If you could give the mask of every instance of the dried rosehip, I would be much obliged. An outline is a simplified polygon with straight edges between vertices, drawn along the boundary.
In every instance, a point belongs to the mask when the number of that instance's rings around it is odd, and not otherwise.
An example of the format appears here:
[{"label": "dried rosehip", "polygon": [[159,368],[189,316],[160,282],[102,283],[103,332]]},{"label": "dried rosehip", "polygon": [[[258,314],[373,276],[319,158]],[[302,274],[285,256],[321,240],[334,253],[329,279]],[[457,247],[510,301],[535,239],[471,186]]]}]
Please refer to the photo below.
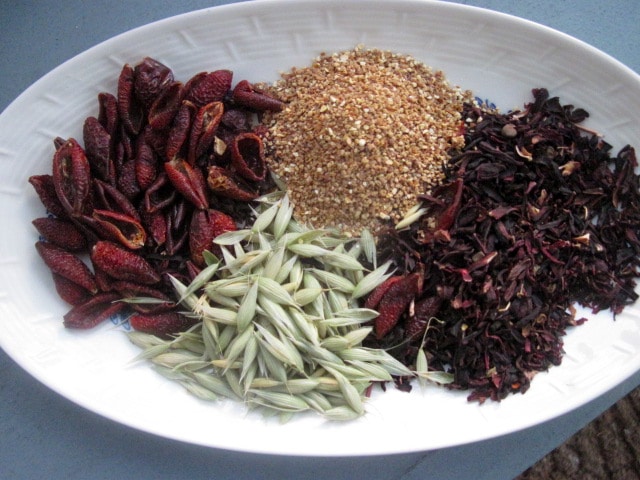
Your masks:
[{"label": "dried rosehip", "polygon": [[195,320],[184,316],[174,312],[164,312],[166,313],[146,314],[135,314],[130,317],[129,321],[133,329],[143,332],[152,334],[161,337],[166,337],[186,330],[195,324]]},{"label": "dried rosehip", "polygon": [[119,190],[114,186],[105,182],[96,179],[94,182],[94,198],[95,208],[124,214],[137,220],[139,216],[138,212],[129,199]]},{"label": "dried rosehip", "polygon": [[140,189],[143,191],[147,190],[153,183],[157,177],[159,168],[158,164],[158,160],[151,146],[147,144],[143,135],[138,143],[137,153],[135,159],[135,171],[137,183]]},{"label": "dried rosehip", "polygon": [[[262,155],[261,137],[257,133],[237,138],[237,158],[233,167],[230,143],[237,135],[251,131],[255,112],[271,101],[247,83],[238,90],[238,102],[231,99],[232,72],[225,70],[195,74],[186,84],[176,81],[171,70],[153,58],[147,57],[134,67],[125,64],[119,74],[116,95],[104,92],[98,95],[99,113],[85,119],[83,127],[84,148],[73,139],[56,138],[52,175],[33,176],[29,179],[45,207],[57,218],[34,219],[34,224],[46,241],[35,246],[50,267],[59,296],[76,307],[65,316],[65,325],[76,328],[89,328],[121,310],[155,313],[176,307],[166,295],[170,284],[162,282],[162,275],[169,274],[181,278],[193,278],[199,268],[190,257],[203,266],[202,249],[216,249],[211,240],[221,233],[236,228],[233,218],[209,207],[210,196],[218,202],[219,208],[239,218],[251,210],[244,202],[256,197],[263,186],[253,184],[263,180],[266,169]],[[148,307],[120,302],[112,306],[115,298],[145,296],[161,299],[160,303]],[[225,170],[218,179],[212,173],[210,181],[218,186],[216,198],[207,187],[208,165],[225,165]],[[88,248],[92,269],[69,251]],[[220,125],[226,112],[226,125]],[[243,100],[253,106],[242,107]]]},{"label": "dried rosehip", "polygon": [[153,284],[157,283],[161,280],[160,276],[148,262],[144,258],[109,241],[98,241],[92,248],[90,256],[93,264],[112,277],[121,280],[125,280],[145,284]]},{"label": "dried rosehip", "polygon": [[33,219],[32,223],[35,227],[40,235],[49,242],[69,252],[78,252],[87,250],[87,241],[84,235],[72,222],[55,218],[47,217]]},{"label": "dried rosehip", "polygon": [[213,244],[213,240],[219,235],[225,232],[236,230],[236,225],[233,219],[229,216],[217,210],[210,209],[208,210],[200,210],[193,213],[189,231],[189,240],[190,258],[195,265],[199,267],[205,266],[203,255],[203,250],[211,250],[216,253],[216,245]]},{"label": "dried rosehip", "polygon": [[60,248],[46,242],[37,241],[35,245],[36,249],[45,263],[52,272],[56,273],[81,286],[90,292],[96,293],[98,289],[93,274],[85,264],[75,255]]},{"label": "dried rosehip", "polygon": [[167,226],[165,214],[162,211],[156,210],[152,212],[148,212],[145,208],[141,208],[141,222],[148,234],[147,242],[152,241],[151,247],[156,246],[161,246],[166,242]]},{"label": "dried rosehip", "polygon": [[384,294],[377,306],[379,314],[374,321],[374,330],[377,339],[382,339],[385,335],[391,331],[407,308],[419,293],[422,286],[422,275],[419,273],[411,273],[392,284]]},{"label": "dried rosehip", "polygon": [[156,98],[162,94],[174,80],[173,73],[171,69],[153,58],[145,57],[134,69],[134,92],[137,99],[145,109],[149,108]]},{"label": "dried rosehip", "polygon": [[184,90],[182,82],[173,82],[158,96],[150,107],[148,115],[148,122],[152,129],[156,131],[163,131],[169,128],[182,103]]},{"label": "dried rosehip", "polygon": [[224,106],[222,102],[212,102],[200,108],[197,113],[192,126],[190,135],[187,162],[194,165],[197,159],[204,155],[214,142],[215,136],[223,114]]},{"label": "dried rosehip", "polygon": [[147,314],[165,312],[176,307],[175,302],[164,292],[156,288],[150,286],[128,281],[115,281],[110,285],[114,290],[121,294],[123,298],[133,298],[140,297],[151,298],[161,301],[157,303],[133,303],[129,306],[137,312]]},{"label": "dried rosehip", "polygon": [[109,93],[103,92],[98,95],[99,107],[98,120],[103,127],[113,140],[118,130],[119,123],[118,104],[116,97]]},{"label": "dried rosehip", "polygon": [[247,131],[236,136],[231,144],[231,153],[232,161],[231,165],[239,175],[249,181],[260,182],[266,177],[267,170],[266,161],[264,155],[264,148],[262,140],[258,135]]},{"label": "dried rosehip", "polygon": [[41,175],[34,175],[29,178],[29,182],[34,188],[40,200],[48,212],[59,218],[67,217],[66,211],[57,196],[52,175],[45,174]]},{"label": "dried rosehip", "polygon": [[179,159],[175,159],[164,163],[166,173],[169,180],[174,187],[179,192],[198,209],[206,209],[208,206],[208,197],[206,191],[206,185],[204,177],[200,169],[196,167],[191,167],[186,161]]},{"label": "dried rosehip", "polygon": [[383,297],[391,287],[394,284],[403,279],[403,275],[397,275],[389,278],[377,287],[370,293],[365,301],[364,307],[370,309],[376,309]]},{"label": "dried rosehip", "polygon": [[130,249],[137,249],[142,248],[145,244],[147,236],[146,231],[137,219],[124,214],[107,210],[94,209],[91,215],[82,217],[83,222],[92,227],[98,233],[101,238],[111,240],[119,243]]},{"label": "dried rosehip", "polygon": [[126,303],[116,301],[121,297],[116,293],[100,293],[75,306],[63,316],[63,325],[68,328],[87,329],[92,328],[126,308]]},{"label": "dried rosehip", "polygon": [[195,104],[196,106],[201,107],[212,102],[222,101],[229,90],[230,90],[233,76],[232,72],[228,70],[218,70],[210,73],[204,72],[197,74],[190,79],[185,86],[186,94],[185,98]]},{"label": "dried rosehip", "polygon": [[184,199],[180,199],[169,207],[165,213],[166,231],[165,251],[167,255],[171,256],[176,254],[188,242],[189,230],[187,227],[189,220],[189,214],[192,210],[188,208],[188,204]]},{"label": "dried rosehip", "polygon": [[247,80],[243,80],[237,84],[232,93],[232,98],[236,104],[258,111],[272,111],[277,112],[282,110],[284,106],[283,102],[263,92],[257,91]]},{"label": "dried rosehip", "polygon": [[188,100],[184,100],[174,118],[170,129],[167,136],[165,158],[170,161],[181,156],[185,157],[188,149],[188,141],[192,125],[197,112],[197,106]]},{"label": "dried rosehip", "polygon": [[259,193],[236,175],[228,169],[216,166],[209,167],[207,181],[210,189],[217,195],[235,200],[246,201],[251,201],[258,197]]},{"label": "dried rosehip", "polygon": [[153,213],[161,210],[175,203],[176,199],[176,189],[173,188],[166,172],[162,171],[159,174],[153,184],[145,191],[144,198],[144,208],[147,213]]},{"label": "dried rosehip", "polygon": [[119,171],[119,174],[117,178],[116,185],[120,192],[131,201],[137,198],[141,191],[140,187],[137,181],[136,166],[136,162],[134,158],[124,161]]},{"label": "dried rosehip", "polygon": [[126,64],[122,69],[118,82],[117,101],[119,117],[123,125],[127,132],[133,135],[137,135],[141,130],[144,119],[142,107],[134,94],[134,70],[130,65]]},{"label": "dried rosehip", "polygon": [[91,293],[83,287],[52,271],[52,276],[56,290],[60,298],[72,305],[78,305],[86,301],[91,295]]},{"label": "dried rosehip", "polygon": [[424,333],[429,323],[437,314],[443,301],[443,299],[437,296],[433,296],[422,300],[416,303],[413,315],[408,318],[405,327],[405,332],[404,334],[406,339],[413,339],[417,338]]},{"label": "dried rosehip", "polygon": [[101,123],[94,117],[87,117],[84,124],[83,131],[83,139],[85,152],[93,173],[101,179],[110,183],[115,183],[115,167],[112,155],[111,136]]},{"label": "dried rosehip", "polygon": [[53,158],[53,182],[58,199],[68,214],[72,216],[78,216],[86,212],[89,207],[89,201],[91,181],[90,165],[83,149],[75,139],[69,139],[62,144],[56,151]]}]

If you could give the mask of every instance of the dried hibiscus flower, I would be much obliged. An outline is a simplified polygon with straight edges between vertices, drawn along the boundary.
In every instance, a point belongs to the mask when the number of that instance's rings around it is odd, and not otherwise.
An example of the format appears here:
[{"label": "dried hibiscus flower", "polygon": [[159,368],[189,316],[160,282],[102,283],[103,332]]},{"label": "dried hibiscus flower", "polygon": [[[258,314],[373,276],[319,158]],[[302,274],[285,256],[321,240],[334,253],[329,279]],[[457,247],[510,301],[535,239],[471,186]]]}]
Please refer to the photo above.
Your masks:
[{"label": "dried hibiscus flower", "polygon": [[391,331],[382,339],[369,339],[374,346],[389,347],[395,356],[410,366],[423,346],[430,367],[449,370],[455,378],[449,388],[471,390],[469,400],[502,399],[510,393],[526,391],[534,374],[561,363],[565,330],[586,320],[575,316],[575,302],[596,311],[609,309],[615,314],[635,301],[640,249],[640,206],[639,177],[633,172],[637,164],[634,149],[628,146],[612,157],[610,144],[578,125],[589,113],[550,97],[545,89],[534,89],[534,100],[521,111],[504,114],[488,112],[468,103],[462,117],[467,119],[464,149],[454,152],[446,168],[447,184],[428,195],[420,195],[423,215],[403,230],[389,230],[379,238],[382,261],[392,259],[407,276],[420,267],[424,274],[422,289]]}]

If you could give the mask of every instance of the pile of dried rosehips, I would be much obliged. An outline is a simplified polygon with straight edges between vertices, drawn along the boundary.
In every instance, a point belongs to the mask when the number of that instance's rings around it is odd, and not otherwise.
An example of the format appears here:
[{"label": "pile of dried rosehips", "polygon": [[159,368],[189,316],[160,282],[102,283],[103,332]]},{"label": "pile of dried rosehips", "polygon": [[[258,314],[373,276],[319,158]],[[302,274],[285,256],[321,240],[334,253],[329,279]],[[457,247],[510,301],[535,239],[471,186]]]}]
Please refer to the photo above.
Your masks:
[{"label": "pile of dried rosehips", "polygon": [[[189,280],[204,266],[203,251],[212,248],[212,239],[222,232],[234,229],[248,217],[248,202],[270,187],[261,132],[254,117],[262,111],[282,109],[282,102],[256,90],[245,79],[232,88],[232,72],[225,70],[198,73],[185,83],[176,80],[171,69],[150,57],[135,66],[125,65],[119,75],[117,94],[103,93],[99,95],[99,113],[84,120],[83,146],[75,139],[56,139],[51,174],[35,175],[29,179],[50,215],[33,221],[42,238],[35,247],[51,271],[58,294],[74,307],[64,316],[65,326],[75,328],[90,328],[116,313],[131,309],[138,312],[129,319],[134,328],[159,334],[175,333],[192,322],[177,313],[168,276]],[[116,300],[134,297],[153,297],[157,303],[123,303]],[[80,257],[88,252],[92,269]]]}]

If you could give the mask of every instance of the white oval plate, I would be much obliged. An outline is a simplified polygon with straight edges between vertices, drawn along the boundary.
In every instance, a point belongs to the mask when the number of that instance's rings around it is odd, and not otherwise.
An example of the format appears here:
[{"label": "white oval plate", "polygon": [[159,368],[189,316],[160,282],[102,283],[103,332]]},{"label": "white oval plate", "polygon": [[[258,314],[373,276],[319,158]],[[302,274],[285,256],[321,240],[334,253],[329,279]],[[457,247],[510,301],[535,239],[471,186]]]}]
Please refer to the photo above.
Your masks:
[{"label": "white oval plate", "polygon": [[509,16],[475,8],[433,1],[264,0],[198,11],[147,25],[106,41],[61,65],[24,92],[0,117],[0,217],[5,225],[0,232],[0,342],[5,351],[37,379],[77,404],[126,425],[163,436],[203,445],[243,451],[293,455],[370,455],[428,450],[483,440],[525,428],[566,413],[616,386],[640,368],[640,329],[638,306],[629,308],[613,322],[610,315],[600,315],[567,334],[564,364],[536,377],[528,393],[481,406],[467,403],[465,394],[434,387],[405,394],[394,390],[376,393],[368,403],[368,414],[356,422],[332,425],[313,415],[297,418],[284,425],[247,413],[239,403],[203,403],[143,365],[129,363],[138,351],[127,341],[122,330],[107,323],[87,333],[63,329],[61,317],[68,309],[55,295],[50,275],[32,247],[37,235],[29,222],[44,211],[27,179],[30,175],[50,172],[55,136],[80,138],[84,117],[97,113],[97,94],[102,91],[115,92],[118,73],[125,62],[133,64],[150,55],[170,66],[180,81],[202,70],[233,69],[235,80],[273,81],[281,71],[308,64],[319,53],[351,48],[358,44],[409,54],[445,72],[451,82],[493,101],[504,110],[529,102],[531,87],[547,87],[553,95],[590,111],[591,117],[587,124],[602,131],[617,149],[628,143],[640,146],[640,76],[597,50],[556,31]]}]

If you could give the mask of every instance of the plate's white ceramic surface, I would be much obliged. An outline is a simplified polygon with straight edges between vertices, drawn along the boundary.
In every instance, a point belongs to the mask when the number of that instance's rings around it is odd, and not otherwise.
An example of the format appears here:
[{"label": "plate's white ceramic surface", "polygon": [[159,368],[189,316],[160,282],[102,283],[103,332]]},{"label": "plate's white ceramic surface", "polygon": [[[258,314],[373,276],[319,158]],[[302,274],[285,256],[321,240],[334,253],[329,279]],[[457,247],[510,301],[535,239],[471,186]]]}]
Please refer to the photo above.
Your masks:
[{"label": "plate's white ceramic surface", "polygon": [[392,390],[372,396],[366,417],[348,424],[329,424],[315,416],[303,417],[282,425],[246,413],[242,406],[231,403],[210,404],[196,400],[178,386],[156,375],[147,366],[129,363],[137,351],[119,329],[107,323],[89,332],[65,331],[60,318],[68,308],[56,297],[50,277],[33,247],[37,235],[29,221],[44,212],[27,179],[29,175],[49,172],[55,136],[81,138],[82,119],[97,112],[97,94],[102,91],[115,92],[117,76],[124,62],[135,63],[150,55],[172,67],[178,79],[185,80],[198,71],[231,68],[236,80],[271,81],[288,68],[307,64],[322,51],[333,52],[360,44],[410,54],[447,74],[449,80],[506,109],[529,102],[531,88],[544,86],[563,100],[586,108],[592,113],[588,124],[602,132],[617,149],[627,142],[640,147],[640,77],[604,54],[565,35],[513,17],[447,3],[424,1],[264,0],[199,11],[145,26],[110,40],[70,60],[40,80],[10,105],[0,118],[0,214],[0,344],[31,375],[74,402],[120,423],[168,437],[209,446],[248,451],[295,455],[368,455],[432,449],[483,440],[533,425],[572,410],[618,384],[640,368],[640,309],[632,306],[614,322],[609,315],[599,315],[567,335],[564,364],[536,377],[528,393],[481,406],[467,403],[464,395],[433,387],[405,394]]}]

